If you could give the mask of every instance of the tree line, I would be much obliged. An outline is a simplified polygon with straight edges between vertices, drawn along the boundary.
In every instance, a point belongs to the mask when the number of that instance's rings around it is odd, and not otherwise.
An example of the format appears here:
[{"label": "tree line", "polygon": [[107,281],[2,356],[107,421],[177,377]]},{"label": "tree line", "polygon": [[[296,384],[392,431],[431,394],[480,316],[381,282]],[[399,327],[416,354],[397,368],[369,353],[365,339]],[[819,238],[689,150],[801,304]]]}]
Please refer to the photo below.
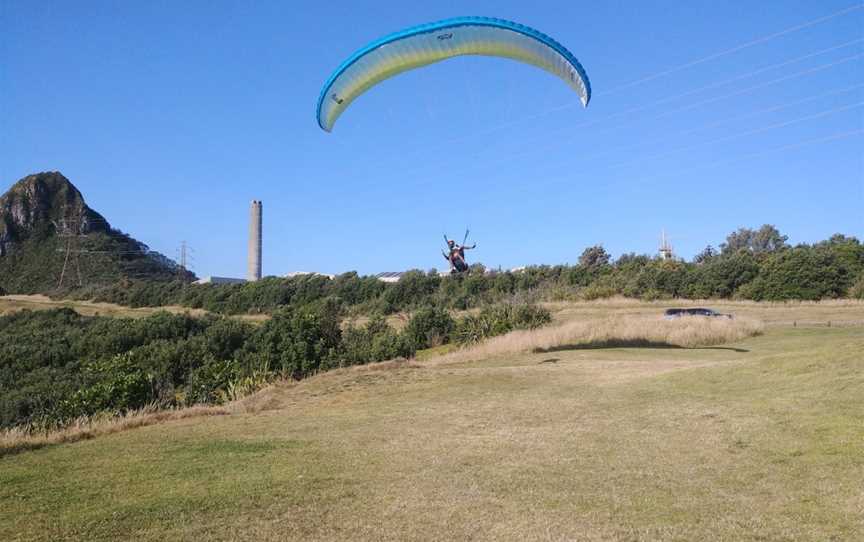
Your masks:
[{"label": "tree line", "polygon": [[425,306],[459,309],[478,307],[524,293],[546,300],[587,300],[618,295],[650,300],[665,298],[733,298],[763,301],[810,300],[864,296],[864,245],[856,238],[838,234],[818,243],[789,246],[787,239],[774,226],[766,225],[758,229],[741,228],[728,236],[718,249],[708,246],[689,262],[678,259],[667,260],[646,255],[624,254],[614,261],[601,245],[585,248],[575,265],[534,266],[515,272],[491,272],[476,264],[464,275],[442,277],[435,271],[409,271],[396,283],[384,283],[372,277],[350,272],[331,279],[318,274],[289,278],[269,277],[257,282],[234,285],[195,285],[180,281],[146,281],[124,280],[107,287],[73,292],[73,296],[135,307],[177,305],[224,314],[270,313],[286,306],[333,300],[350,312],[389,314]]}]

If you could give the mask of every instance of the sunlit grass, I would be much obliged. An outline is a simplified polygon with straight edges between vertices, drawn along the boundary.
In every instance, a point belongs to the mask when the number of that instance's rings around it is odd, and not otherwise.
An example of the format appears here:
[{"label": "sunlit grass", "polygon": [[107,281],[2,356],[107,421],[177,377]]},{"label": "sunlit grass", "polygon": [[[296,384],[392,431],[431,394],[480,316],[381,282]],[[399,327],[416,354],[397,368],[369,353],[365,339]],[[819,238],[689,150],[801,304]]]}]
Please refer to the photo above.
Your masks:
[{"label": "sunlit grass", "polygon": [[583,348],[636,347],[678,347],[687,348],[716,345],[740,340],[763,333],[764,326],[760,321],[748,318],[728,319],[724,318],[684,317],[668,321],[658,316],[632,316],[620,315],[597,319],[568,321],[533,330],[518,330],[499,337],[495,337],[473,346],[444,353],[433,360],[442,363],[481,359],[500,355]]},{"label": "sunlit grass", "polygon": [[[391,362],[333,371],[303,381],[277,383],[226,408],[230,415],[184,418],[0,458],[0,540],[237,540],[859,540],[864,529],[864,373],[861,369],[864,327],[793,327],[774,324],[759,335],[719,345],[690,348],[641,348],[610,344],[536,352],[503,352],[493,357],[452,362]],[[852,322],[863,317],[858,306],[789,308],[815,321],[827,314]],[[605,310],[597,324],[659,315],[653,306]],[[578,307],[566,317],[578,323],[587,317]]]}]

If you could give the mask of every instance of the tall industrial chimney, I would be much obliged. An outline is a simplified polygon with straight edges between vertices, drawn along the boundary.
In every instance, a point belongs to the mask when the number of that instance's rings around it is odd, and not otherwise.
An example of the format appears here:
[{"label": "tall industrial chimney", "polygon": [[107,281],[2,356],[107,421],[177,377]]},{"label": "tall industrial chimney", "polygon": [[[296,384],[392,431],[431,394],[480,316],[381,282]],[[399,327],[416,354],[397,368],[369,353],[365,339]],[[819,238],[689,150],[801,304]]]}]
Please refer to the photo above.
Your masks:
[{"label": "tall industrial chimney", "polygon": [[262,274],[262,218],[263,210],[261,201],[255,200],[251,201],[250,216],[248,250],[248,258],[247,281],[256,281],[260,279]]}]

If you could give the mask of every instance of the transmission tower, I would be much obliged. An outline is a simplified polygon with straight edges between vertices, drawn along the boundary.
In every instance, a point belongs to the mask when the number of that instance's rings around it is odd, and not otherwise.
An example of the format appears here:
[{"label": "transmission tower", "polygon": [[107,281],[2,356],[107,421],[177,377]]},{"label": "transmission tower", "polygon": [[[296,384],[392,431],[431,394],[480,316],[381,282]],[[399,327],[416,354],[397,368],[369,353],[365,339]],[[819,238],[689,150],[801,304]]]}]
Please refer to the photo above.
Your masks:
[{"label": "transmission tower", "polygon": [[81,236],[81,229],[83,209],[79,209],[77,213],[68,219],[64,218],[59,229],[58,237],[66,238],[64,260],[59,279],[57,289],[61,289],[63,285],[67,270],[70,264],[70,258],[74,253],[74,266],[76,271],[78,286],[83,286],[83,282],[80,265],[80,257],[79,240]]},{"label": "transmission tower", "polygon": [[187,241],[183,240],[177,252],[178,254],[178,270],[177,268],[178,275],[181,280],[185,280],[188,274],[188,272],[194,261],[194,249],[188,245]]},{"label": "transmission tower", "polygon": [[185,240],[181,242],[180,255],[180,265],[181,271],[186,271],[187,265],[187,244]]},{"label": "transmission tower", "polygon": [[661,233],[661,241],[659,251],[662,260],[672,260],[674,256],[672,247],[668,240],[664,229]]}]

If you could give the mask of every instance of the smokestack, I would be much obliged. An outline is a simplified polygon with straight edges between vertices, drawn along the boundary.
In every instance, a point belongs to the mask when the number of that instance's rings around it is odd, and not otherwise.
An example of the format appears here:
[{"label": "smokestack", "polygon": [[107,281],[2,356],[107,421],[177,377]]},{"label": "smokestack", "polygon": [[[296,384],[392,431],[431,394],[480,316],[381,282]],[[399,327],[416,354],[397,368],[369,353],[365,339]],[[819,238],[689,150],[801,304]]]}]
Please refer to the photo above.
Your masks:
[{"label": "smokestack", "polygon": [[254,200],[251,202],[250,215],[248,251],[248,258],[247,281],[256,281],[260,279],[262,274],[262,218],[263,210],[261,201]]}]

